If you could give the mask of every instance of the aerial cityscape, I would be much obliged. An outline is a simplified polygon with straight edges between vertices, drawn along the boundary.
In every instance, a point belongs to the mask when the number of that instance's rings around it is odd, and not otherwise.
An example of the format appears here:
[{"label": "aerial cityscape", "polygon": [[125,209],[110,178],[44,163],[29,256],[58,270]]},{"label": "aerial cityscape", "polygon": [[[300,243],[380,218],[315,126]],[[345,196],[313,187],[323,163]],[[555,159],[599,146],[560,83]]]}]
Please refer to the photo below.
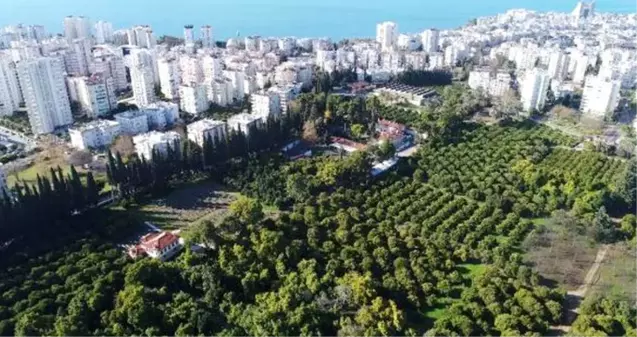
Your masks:
[{"label": "aerial cityscape", "polygon": [[[217,34],[214,20],[206,24],[180,23],[177,37],[146,23],[117,27],[105,17],[60,16],[58,27],[1,21],[0,34],[0,336],[134,335],[411,336],[637,336],[637,15],[605,1],[603,12],[594,0],[574,2],[568,12],[510,9],[492,16],[468,17],[458,24],[432,20],[414,32],[405,30],[399,21],[381,21],[365,28],[368,37],[337,34],[338,24],[325,29],[324,37],[304,37],[291,26],[287,36]],[[369,12],[381,9],[370,3]]]}]

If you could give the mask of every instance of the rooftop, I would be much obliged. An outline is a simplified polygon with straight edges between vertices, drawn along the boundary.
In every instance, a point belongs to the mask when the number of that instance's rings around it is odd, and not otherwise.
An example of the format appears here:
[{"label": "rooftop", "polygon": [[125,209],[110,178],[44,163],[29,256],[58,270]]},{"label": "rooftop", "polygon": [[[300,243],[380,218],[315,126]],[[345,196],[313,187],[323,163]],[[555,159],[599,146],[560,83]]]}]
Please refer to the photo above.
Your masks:
[{"label": "rooftop", "polygon": [[155,102],[148,105],[143,108],[145,110],[149,110],[168,109],[177,109],[178,107],[176,103],[160,101],[156,102]]},{"label": "rooftop", "polygon": [[133,138],[134,143],[137,144],[142,142],[146,142],[151,141],[155,143],[168,142],[177,140],[181,138],[178,132],[172,131],[162,132],[154,131],[149,132],[135,136]]},{"label": "rooftop", "polygon": [[114,115],[115,118],[130,119],[132,119],[144,116],[145,117],[146,116],[144,112],[140,110],[130,110],[120,113]]},{"label": "rooftop", "polygon": [[437,95],[434,89],[429,88],[412,86],[400,83],[389,83],[381,87],[381,89],[384,88],[390,90],[402,92],[419,95],[426,97]]},{"label": "rooftop", "polygon": [[214,128],[221,125],[225,125],[225,122],[217,120],[215,120],[207,118],[208,119],[203,119],[192,123],[187,126],[189,128],[209,129]]},{"label": "rooftop", "polygon": [[80,131],[80,132],[94,129],[99,128],[114,127],[119,126],[119,123],[115,121],[107,120],[95,120],[88,123],[74,127],[70,128],[69,131]]},{"label": "rooftop", "polygon": [[247,113],[241,113],[231,117],[228,119],[228,123],[234,123],[247,124],[255,121],[260,119],[260,117]]},{"label": "rooftop", "polygon": [[331,137],[331,141],[336,144],[342,145],[347,147],[354,148],[360,150],[364,150],[366,147],[366,145],[344,138],[338,137]]}]

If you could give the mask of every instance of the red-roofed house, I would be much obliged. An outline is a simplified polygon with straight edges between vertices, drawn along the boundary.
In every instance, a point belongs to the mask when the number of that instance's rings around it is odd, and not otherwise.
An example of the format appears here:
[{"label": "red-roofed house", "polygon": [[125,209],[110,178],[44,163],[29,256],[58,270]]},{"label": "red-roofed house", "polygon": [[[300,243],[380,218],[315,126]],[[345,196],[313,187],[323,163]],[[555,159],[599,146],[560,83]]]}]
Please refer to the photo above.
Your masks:
[{"label": "red-roofed house", "polygon": [[350,152],[361,151],[366,149],[366,145],[359,143],[353,141],[345,138],[337,137],[331,137],[332,142],[331,146],[335,148],[342,149],[345,151]]},{"label": "red-roofed house", "polygon": [[152,258],[157,258],[163,261],[167,260],[183,248],[183,239],[173,233],[167,232],[154,232],[145,235],[141,238],[139,244],[130,248],[128,251],[129,256],[135,258],[146,255]]},{"label": "red-roofed house", "polygon": [[402,148],[405,142],[405,138],[407,135],[406,131],[407,129],[405,125],[391,121],[379,119],[377,124],[376,129],[379,134],[379,139],[388,141],[392,142],[397,149]]}]

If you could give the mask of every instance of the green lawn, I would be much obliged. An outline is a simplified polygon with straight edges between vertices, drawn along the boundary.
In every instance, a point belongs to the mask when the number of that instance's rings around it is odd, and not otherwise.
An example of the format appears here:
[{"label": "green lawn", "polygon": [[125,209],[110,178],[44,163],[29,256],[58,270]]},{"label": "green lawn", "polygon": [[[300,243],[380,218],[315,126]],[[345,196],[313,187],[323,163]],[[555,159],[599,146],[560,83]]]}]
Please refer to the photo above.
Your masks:
[{"label": "green lawn", "polygon": [[429,310],[423,313],[425,317],[434,321],[442,317],[446,312],[449,307],[454,302],[453,299],[447,298],[438,301],[437,305],[432,308]]},{"label": "green lawn", "polygon": [[590,291],[590,295],[599,295],[610,296],[630,301],[634,301],[637,295],[637,291],[636,287],[637,281],[637,254],[634,247],[629,244],[621,242],[612,245],[609,249],[603,263],[598,272],[598,277]]},{"label": "green lawn", "polygon": [[584,228],[567,228],[559,225],[547,218],[538,218],[532,220],[535,226],[536,233],[529,234],[521,246],[525,262],[529,263],[544,279],[548,283],[562,286],[567,290],[575,290],[580,286],[594,261],[599,247],[587,234]]},{"label": "green lawn", "polygon": [[[31,185],[36,185],[38,176],[50,178],[50,168],[57,170],[58,164],[64,175],[70,175],[70,168],[68,164],[62,163],[62,164],[57,160],[48,160],[46,161],[40,161],[21,171],[15,172],[7,175],[7,182],[8,186],[14,186],[17,182],[24,183]],[[104,186],[101,192],[104,193],[108,192],[113,188],[107,183],[106,173],[96,172],[92,172],[97,183],[104,182]],[[76,167],[76,169],[85,184],[86,181],[86,176],[88,171],[81,167]]]},{"label": "green lawn", "polygon": [[466,263],[464,264],[460,264],[459,266],[463,276],[470,278],[468,279],[472,279],[483,273],[487,267],[487,265],[485,264],[476,264]]},{"label": "green lawn", "polygon": [[[57,163],[50,161],[43,162],[36,162],[29,167],[21,171],[8,174],[7,179],[7,184],[12,187],[17,181],[23,182],[29,184],[37,184],[37,175],[43,176],[50,177],[50,169],[52,168],[57,169]],[[60,165],[61,168],[64,174],[69,174],[70,171],[68,165]]]},{"label": "green lawn", "polygon": [[181,186],[165,197],[148,202],[141,206],[133,207],[129,209],[136,219],[141,223],[148,221],[160,228],[169,230],[182,228],[196,222],[207,220],[214,221],[225,214],[230,203],[238,197],[239,193],[227,190],[225,187],[211,182],[200,182]]}]

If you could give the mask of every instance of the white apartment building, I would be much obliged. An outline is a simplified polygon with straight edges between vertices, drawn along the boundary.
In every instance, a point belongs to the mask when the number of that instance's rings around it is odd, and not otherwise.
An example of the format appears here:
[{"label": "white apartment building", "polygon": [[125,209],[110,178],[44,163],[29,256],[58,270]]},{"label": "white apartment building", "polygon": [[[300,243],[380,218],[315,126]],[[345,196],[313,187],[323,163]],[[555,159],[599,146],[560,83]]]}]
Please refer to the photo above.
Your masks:
[{"label": "white apartment building", "polygon": [[408,53],[404,56],[405,58],[404,63],[405,67],[407,67],[416,70],[422,70],[426,69],[426,65],[427,57],[426,53],[416,52],[411,52],[413,53]]},{"label": "white apartment building", "polygon": [[113,41],[113,27],[110,22],[102,21],[98,21],[95,25],[95,38],[97,43],[100,44],[108,43]]},{"label": "white apartment building", "polygon": [[614,111],[618,104],[620,95],[619,93],[621,85],[619,81],[608,80],[599,76],[588,76],[586,78],[581,102],[580,109],[583,113],[595,118],[603,118]]},{"label": "white apartment building", "polygon": [[199,83],[204,80],[204,76],[201,61],[196,57],[186,55],[182,55],[179,59],[179,64],[181,75],[181,84]]},{"label": "white apartment building", "polygon": [[437,52],[429,54],[429,58],[428,69],[429,70],[439,69],[444,67],[444,57],[443,53]]},{"label": "white apartment building", "polygon": [[91,64],[91,73],[101,73],[105,76],[113,78],[116,91],[126,90],[129,86],[126,73],[126,70],[123,57],[114,53],[114,51],[102,46],[94,48]]},{"label": "white apartment building", "polygon": [[131,81],[134,97],[137,104],[140,108],[148,105],[158,100],[155,94],[155,84],[152,69],[141,61],[134,58],[130,70]]},{"label": "white apartment building", "polygon": [[23,61],[18,64],[18,69],[19,79],[25,101],[32,130],[34,134],[44,134],[53,132],[56,127],[68,125],[73,123],[73,121],[67,89],[65,85],[63,63],[59,58],[53,58],[43,57],[35,59]]},{"label": "white apartment building", "polygon": [[194,41],[195,41],[193,29],[195,27],[192,25],[185,25],[184,28],[184,41],[186,46],[193,45],[194,45]]},{"label": "white apartment building", "polygon": [[79,102],[82,109],[86,113],[89,118],[94,118],[105,115],[117,107],[117,98],[115,94],[114,82],[112,78],[103,76],[100,74],[95,74],[90,77],[68,77],[67,82],[69,90],[69,95],[71,99]]},{"label": "white apartment building", "polygon": [[133,137],[133,142],[135,146],[136,153],[142,158],[149,160],[153,160],[153,153],[155,152],[161,155],[166,155],[169,148],[175,149],[179,148],[181,136],[175,131],[161,132],[153,131],[148,133],[138,135]]},{"label": "white apartment building", "polygon": [[203,147],[205,140],[209,137],[213,142],[223,139],[226,135],[226,122],[209,119],[203,119],[187,125],[187,129],[188,139],[197,144]]},{"label": "white apartment building", "polygon": [[135,26],[128,31],[128,44],[137,46],[143,48],[154,48],[156,45],[156,39],[154,35],[151,27],[146,25],[147,26]]},{"label": "white apartment building", "polygon": [[125,29],[121,29],[119,30],[115,30],[113,33],[112,40],[112,44],[116,46],[128,45],[129,43],[129,31]]},{"label": "white apartment building", "polygon": [[65,65],[68,74],[78,76],[85,76],[89,74],[89,66],[92,56],[91,52],[92,44],[91,40],[86,38],[87,39],[76,39],[69,43],[69,50],[65,54]]},{"label": "white apartment building", "polygon": [[198,114],[205,111],[209,108],[209,104],[206,86],[201,84],[193,83],[190,85],[183,85],[179,87],[180,106],[181,110],[186,112],[190,114]]},{"label": "white apartment building", "polygon": [[584,23],[590,18],[594,15],[595,7],[595,0],[589,2],[579,1],[574,9],[571,14],[576,25],[579,25]]},{"label": "white apartment building", "polygon": [[20,104],[23,100],[19,85],[17,68],[15,63],[11,59],[9,55],[5,54],[0,54],[0,116],[5,116],[12,115],[14,111],[18,110]]},{"label": "white apartment building", "polygon": [[64,20],[64,36],[69,40],[87,38],[91,38],[91,31],[89,19],[85,17],[81,16],[67,16]]},{"label": "white apartment building", "polygon": [[508,90],[511,88],[512,79],[509,73],[505,72],[498,72],[493,75],[489,69],[478,69],[480,70],[471,71],[469,76],[468,83],[469,87],[475,90],[481,89],[489,95],[498,97],[503,95]]},{"label": "white apartment building", "polygon": [[168,102],[163,102],[159,101],[161,102],[156,102],[145,107],[141,110],[147,115],[149,128],[157,130],[158,129],[163,129],[169,126],[174,125],[179,118],[179,108],[177,104]]},{"label": "white apartment building", "polygon": [[277,93],[268,91],[269,92],[262,92],[257,94],[253,94],[251,97],[252,114],[264,120],[271,116],[279,116],[281,113],[281,104],[279,95]]},{"label": "white apartment building", "polygon": [[296,40],[292,38],[289,38],[285,37],[287,38],[282,38],[278,40],[278,46],[279,50],[283,52],[285,55],[289,55],[292,52],[296,45]]},{"label": "white apartment building", "polygon": [[223,67],[220,59],[212,56],[207,55],[202,58],[201,64],[202,63],[203,76],[206,83],[209,83],[216,79],[220,78],[223,74]]},{"label": "white apartment building", "polygon": [[542,110],[545,104],[548,89],[550,82],[550,78],[547,73],[543,70],[536,68],[525,73],[524,79],[521,84],[521,99],[524,111],[538,110]]},{"label": "white apartment building", "polygon": [[220,106],[226,106],[233,103],[233,95],[234,91],[232,86],[232,82],[228,79],[222,78],[224,79],[217,79],[212,81],[207,87],[208,100]]},{"label": "white apartment building", "polygon": [[244,39],[245,48],[246,50],[251,52],[255,52],[259,50],[260,41],[260,37],[258,36],[246,36]]},{"label": "white apartment building", "polygon": [[563,80],[567,76],[568,72],[569,59],[569,55],[568,55],[561,51],[555,51],[550,54],[548,65],[548,74],[551,79],[559,80]]},{"label": "white apartment building", "polygon": [[287,113],[289,107],[288,103],[295,99],[301,91],[301,87],[298,85],[290,85],[283,87],[271,87],[268,92],[277,94],[279,97],[280,105],[280,109],[281,113]]},{"label": "white apartment building", "polygon": [[236,132],[243,132],[246,136],[249,135],[250,131],[253,127],[258,127],[262,121],[259,117],[251,114],[245,113],[240,113],[229,118],[227,122],[228,128]]},{"label": "white apartment building", "polygon": [[247,95],[251,95],[258,91],[258,87],[257,83],[256,78],[255,76],[249,76],[244,79],[244,94]]},{"label": "white apartment building", "polygon": [[36,42],[40,42],[46,38],[47,36],[44,26],[40,25],[27,25],[20,24],[13,26],[7,26],[3,28],[0,32],[3,34],[3,38],[13,39],[28,40],[35,40]]},{"label": "white apartment building", "polygon": [[41,49],[35,42],[31,41],[11,41],[11,47],[10,51],[14,62],[18,62],[22,60],[25,60],[33,58],[41,57],[42,55]]},{"label": "white apartment building", "polygon": [[210,48],[214,46],[214,44],[212,32],[212,27],[208,25],[205,25],[201,27],[200,33],[201,37],[202,45],[205,48]]},{"label": "white apartment building", "polygon": [[578,55],[573,59],[572,57],[571,62],[575,63],[572,75],[573,82],[581,85],[584,83],[586,76],[586,71],[589,65],[595,63],[594,58],[586,55]]},{"label": "white apartment building", "polygon": [[376,40],[380,45],[382,50],[391,50],[395,45],[397,41],[398,33],[397,23],[387,21],[377,24],[376,31]]},{"label": "white apartment building", "polygon": [[501,72],[496,73],[495,77],[490,80],[489,86],[487,91],[490,95],[498,97],[502,96],[511,89],[512,78],[510,74],[504,71],[499,71]]},{"label": "white apartment building", "polygon": [[160,58],[158,61],[158,68],[161,92],[167,98],[172,100],[179,97],[179,88],[181,81],[181,77],[179,69],[179,65],[176,59],[172,58]]},{"label": "white apartment building", "polygon": [[70,128],[69,133],[71,141],[71,145],[75,148],[82,150],[106,147],[110,145],[121,133],[119,122],[107,120],[96,120],[78,127]]},{"label": "white apartment building", "polygon": [[482,69],[480,70],[475,70],[470,72],[468,80],[468,84],[470,88],[476,90],[481,88],[486,92],[487,88],[488,89],[491,77],[490,70],[488,69]]},{"label": "white apartment building", "polygon": [[119,123],[121,133],[132,136],[149,132],[149,119],[145,111],[139,110],[131,110],[120,113],[114,115],[115,120]]},{"label": "white apartment building", "polygon": [[244,97],[245,87],[244,89],[245,79],[245,73],[241,71],[224,70],[223,73],[225,77],[229,79],[232,86],[232,99],[229,104],[233,103],[233,100],[242,101]]},{"label": "white apartment building", "polygon": [[414,51],[421,47],[421,38],[417,38],[406,34],[399,34],[396,43],[396,47],[401,50]]},{"label": "white apartment building", "polygon": [[462,46],[450,45],[445,48],[444,55],[444,61],[446,66],[451,67],[455,67],[457,63],[465,57],[466,57],[466,49]]},{"label": "white apartment building", "polygon": [[130,50],[130,54],[125,57],[125,65],[129,67],[137,63],[141,63],[151,71],[153,80],[157,85],[159,82],[157,59],[156,51],[153,49],[138,48],[134,48]]},{"label": "white apartment building", "polygon": [[439,31],[436,29],[429,29],[424,31],[421,35],[423,51],[429,53],[434,53],[438,51],[439,35]]}]

